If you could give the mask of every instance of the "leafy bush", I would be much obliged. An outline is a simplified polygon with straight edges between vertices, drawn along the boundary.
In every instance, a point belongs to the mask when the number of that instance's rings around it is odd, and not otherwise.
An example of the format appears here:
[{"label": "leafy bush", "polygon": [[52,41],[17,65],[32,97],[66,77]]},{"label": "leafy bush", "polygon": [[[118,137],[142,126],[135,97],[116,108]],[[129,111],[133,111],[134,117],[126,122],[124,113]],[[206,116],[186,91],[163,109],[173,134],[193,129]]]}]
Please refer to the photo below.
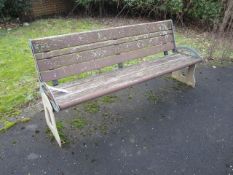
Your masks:
[{"label": "leafy bush", "polygon": [[181,13],[183,9],[184,4],[182,0],[169,0],[171,1],[166,1],[165,4],[167,10],[172,14],[174,14]]},{"label": "leafy bush", "polygon": [[199,20],[197,19],[199,19],[203,21],[210,22],[215,22],[215,20],[218,20],[221,14],[222,8],[223,8],[222,3],[218,0],[194,0],[192,6],[188,12],[188,14],[191,18]]},{"label": "leafy bush", "polygon": [[0,14],[3,16],[15,17],[19,17],[23,15],[24,15],[24,13],[30,10],[30,0],[0,0]]},{"label": "leafy bush", "polygon": [[1,12],[4,7],[5,1],[7,0],[0,0],[0,14]]},{"label": "leafy bush", "polygon": [[158,0],[107,0],[109,1],[103,0],[76,0],[80,6],[85,7],[86,11],[93,12],[97,6],[97,8],[106,9],[106,8],[100,6],[106,6],[106,4],[111,4],[116,9],[117,7],[119,12],[125,11],[127,14],[136,15],[150,16],[162,18],[168,18],[175,17],[183,22],[183,18],[188,19],[199,21],[203,23],[207,22],[212,23],[217,20],[221,17],[222,9],[223,5],[221,0],[162,0],[164,1]]}]

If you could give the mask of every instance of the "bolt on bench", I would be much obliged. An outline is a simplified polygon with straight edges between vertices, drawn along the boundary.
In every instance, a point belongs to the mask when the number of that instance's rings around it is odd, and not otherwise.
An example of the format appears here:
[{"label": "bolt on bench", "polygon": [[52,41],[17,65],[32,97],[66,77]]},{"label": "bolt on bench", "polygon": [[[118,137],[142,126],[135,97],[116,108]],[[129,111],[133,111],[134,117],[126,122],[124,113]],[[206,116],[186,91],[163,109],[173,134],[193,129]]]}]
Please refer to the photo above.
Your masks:
[{"label": "bolt on bench", "polygon": [[[195,86],[195,65],[203,60],[195,50],[187,47],[176,47],[173,24],[170,19],[165,21],[155,22],[132,25],[112,28],[98,30],[87,32],[69,34],[30,40],[30,45],[34,56],[39,77],[40,90],[44,107],[46,121],[60,147],[61,141],[58,133],[54,116],[54,111],[59,112],[59,111],[98,97],[114,92],[168,73],[172,73],[172,77],[193,87]],[[82,73],[103,68],[117,63],[119,69],[109,72],[100,74],[58,85],[58,80],[63,78]],[[145,61],[125,68],[123,63],[130,60],[154,55],[161,52],[164,53],[164,57],[150,61]],[[48,85],[47,82],[52,82],[53,86]],[[170,55],[168,51],[172,51]]]}]

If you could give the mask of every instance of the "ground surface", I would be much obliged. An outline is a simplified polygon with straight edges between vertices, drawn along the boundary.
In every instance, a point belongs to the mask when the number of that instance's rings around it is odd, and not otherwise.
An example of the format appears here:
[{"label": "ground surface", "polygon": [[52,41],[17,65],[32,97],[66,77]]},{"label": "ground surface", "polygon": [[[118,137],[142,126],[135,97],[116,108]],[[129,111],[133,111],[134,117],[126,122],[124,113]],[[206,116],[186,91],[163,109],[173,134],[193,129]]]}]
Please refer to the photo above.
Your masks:
[{"label": "ground surface", "polygon": [[[197,86],[194,90],[168,78],[156,79],[113,94],[112,98],[102,98],[92,102],[92,106],[88,110],[87,103],[57,114],[57,119],[62,121],[64,126],[63,133],[70,142],[60,149],[55,142],[51,142],[46,132],[46,126],[43,112],[37,113],[29,123],[19,124],[7,132],[0,135],[0,174],[25,174],[38,175],[42,174],[87,175],[117,175],[121,174],[159,175],[181,174],[190,175],[212,175],[233,174],[233,102],[233,65],[226,68],[199,68],[197,72]],[[72,121],[79,119],[79,129],[70,126]]]}]

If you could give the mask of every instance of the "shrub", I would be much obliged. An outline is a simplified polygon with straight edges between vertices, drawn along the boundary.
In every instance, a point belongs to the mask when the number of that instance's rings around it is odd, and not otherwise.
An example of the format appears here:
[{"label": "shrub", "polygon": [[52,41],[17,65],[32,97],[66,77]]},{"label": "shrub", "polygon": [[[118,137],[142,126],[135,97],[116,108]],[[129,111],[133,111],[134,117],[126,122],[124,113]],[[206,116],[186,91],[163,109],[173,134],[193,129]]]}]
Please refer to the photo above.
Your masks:
[{"label": "shrub", "polygon": [[0,0],[0,13],[2,16],[9,17],[14,17],[12,18],[20,17],[24,15],[25,15],[26,12],[30,10],[30,0]]},{"label": "shrub", "polygon": [[7,0],[0,0],[0,14],[1,12],[4,7],[5,1]]},{"label": "shrub", "polygon": [[199,19],[203,22],[208,22],[212,23],[219,19],[221,15],[222,7],[223,9],[223,4],[218,0],[196,0],[192,2],[192,6],[188,12],[188,16],[191,18],[198,20]]},{"label": "shrub", "polygon": [[181,13],[183,9],[184,4],[182,0],[169,0],[171,1],[166,1],[165,4],[167,10],[172,14],[174,14]]},{"label": "shrub", "polygon": [[107,9],[100,6],[106,6],[106,4],[110,4],[112,6],[116,9],[117,7],[120,12],[124,11],[128,13],[126,14],[137,15],[150,16],[162,18],[175,17],[181,21],[183,21],[183,18],[191,20],[199,21],[203,23],[207,23],[212,24],[221,17],[223,5],[221,0],[161,0],[107,0],[109,1],[103,0],[76,0],[80,6],[84,7],[89,13],[95,11],[96,7],[99,9]]}]

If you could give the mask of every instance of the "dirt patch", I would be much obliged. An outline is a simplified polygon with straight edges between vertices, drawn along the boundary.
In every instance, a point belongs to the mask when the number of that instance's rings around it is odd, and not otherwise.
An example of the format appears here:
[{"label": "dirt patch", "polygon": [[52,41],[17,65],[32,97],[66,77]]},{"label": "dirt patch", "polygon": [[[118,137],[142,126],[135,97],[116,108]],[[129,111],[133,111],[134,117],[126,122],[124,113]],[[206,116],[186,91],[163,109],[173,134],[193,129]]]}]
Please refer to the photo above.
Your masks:
[{"label": "dirt patch", "polygon": [[5,23],[0,23],[0,29],[4,29],[11,30],[20,26],[20,24],[18,23],[9,22]]}]

